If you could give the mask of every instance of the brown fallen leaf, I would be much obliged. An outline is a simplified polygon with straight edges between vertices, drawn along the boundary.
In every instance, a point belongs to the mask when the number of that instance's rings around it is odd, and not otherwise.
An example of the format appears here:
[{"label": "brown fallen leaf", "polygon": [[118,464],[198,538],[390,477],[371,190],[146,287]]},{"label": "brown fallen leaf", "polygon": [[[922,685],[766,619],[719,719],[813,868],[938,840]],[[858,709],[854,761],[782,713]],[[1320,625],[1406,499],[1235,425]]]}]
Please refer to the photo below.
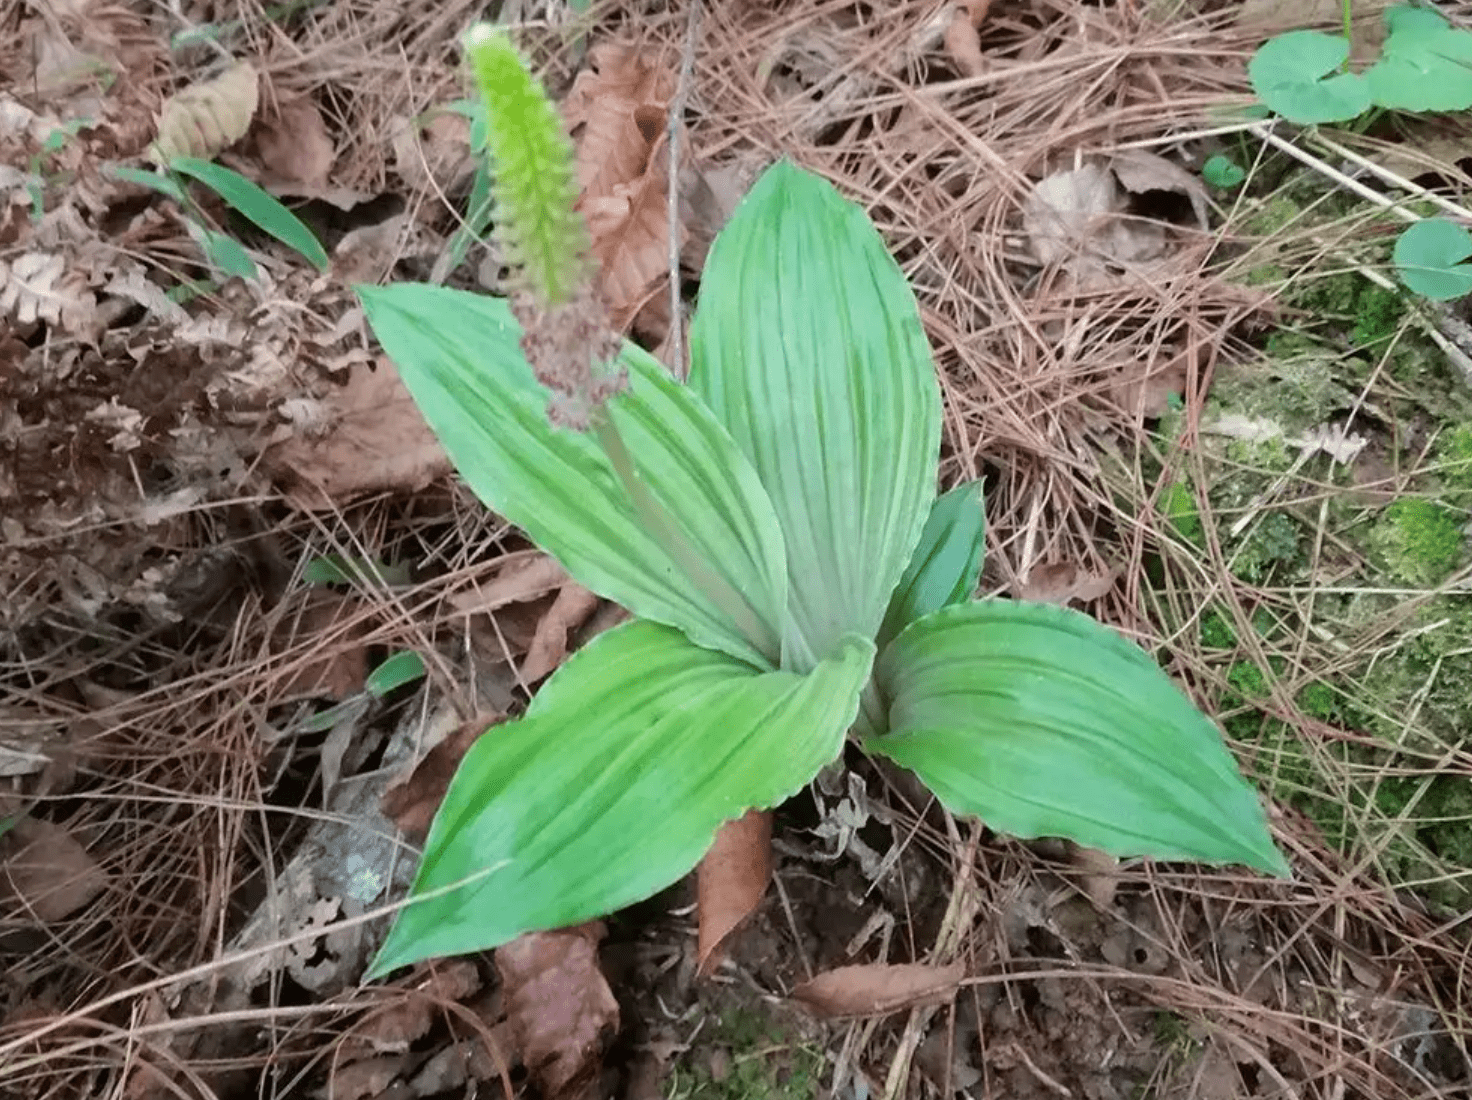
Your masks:
[{"label": "brown fallen leaf", "polygon": [[22,816],[0,839],[0,904],[7,920],[28,923],[48,924],[62,920],[94,899],[107,886],[108,876],[80,843],[63,827],[48,821]]},{"label": "brown fallen leaf", "polygon": [[303,697],[329,698],[339,702],[363,689],[368,670],[366,646],[357,641],[369,629],[366,623],[351,621],[361,606],[355,598],[331,591],[312,592],[298,615],[281,623],[281,637],[286,640],[308,637],[321,639],[320,644],[312,645],[312,655],[308,660],[293,667],[287,679],[279,686],[277,699],[281,701]]},{"label": "brown fallen leaf", "polygon": [[482,719],[462,723],[452,734],[435,744],[408,774],[387,788],[379,801],[381,809],[410,840],[422,840],[427,834],[434,816],[462,759],[482,733],[500,720],[489,723]]},{"label": "brown fallen leaf", "polygon": [[[620,331],[629,328],[646,305],[651,315],[640,318],[639,331],[658,344],[668,325],[667,308],[656,291],[668,273],[668,169],[665,148],[665,117],[675,84],[672,72],[643,58],[635,48],[607,44],[590,52],[590,68],[579,75],[561,108],[575,140],[580,194],[578,207],[587,219],[594,257],[599,261],[597,288]],[[687,236],[681,224],[680,245]]]},{"label": "brown fallen leaf", "polygon": [[568,581],[559,591],[552,605],[539,623],[521,668],[522,677],[528,684],[541,679],[556,669],[567,656],[569,636],[589,619],[599,605],[599,596],[576,582]]},{"label": "brown fallen leaf", "polygon": [[1102,598],[1113,586],[1120,572],[1117,568],[1098,573],[1085,569],[1074,561],[1036,564],[1029,572],[1027,579],[1016,586],[1015,593],[1018,599],[1067,606],[1075,602],[1085,603]]},{"label": "brown fallen leaf", "polygon": [[698,906],[698,971],[701,976],[712,974],[724,959],[730,938],[761,905],[771,876],[771,811],[750,810],[742,817],[726,823],[718,831],[712,845],[699,865],[697,876]]},{"label": "brown fallen leaf", "polygon": [[548,555],[539,552],[512,558],[493,580],[466,592],[454,594],[448,598],[458,611],[469,614],[495,611],[509,604],[526,602],[539,599],[564,585],[568,579],[566,571],[557,561]]},{"label": "brown fallen leaf", "polygon": [[1033,253],[1043,265],[1060,264],[1086,284],[1106,278],[1109,265],[1143,265],[1160,258],[1167,250],[1169,222],[1132,214],[1132,201],[1151,192],[1170,192],[1188,199],[1196,225],[1203,230],[1208,226],[1208,199],[1204,183],[1178,165],[1143,150],[1123,150],[1108,158],[1091,160],[1069,170],[1051,173],[1038,181],[1024,206],[1024,227]]},{"label": "brown fallen leaf", "polygon": [[792,998],[822,1018],[850,1018],[885,1015],[918,1006],[943,1004],[952,998],[965,976],[965,964],[959,962],[941,966],[922,964],[863,964],[833,969],[818,975],[794,989]]},{"label": "brown fallen leaf", "polygon": [[428,1033],[436,1013],[446,1005],[462,1001],[478,992],[482,984],[475,963],[462,959],[440,961],[431,965],[428,972],[410,988],[397,989],[398,996],[383,1007],[372,1012],[352,1031],[352,1038],[359,1043],[365,1043],[375,1054],[401,1054],[409,1051],[410,1045]]},{"label": "brown fallen leaf", "polygon": [[[585,199],[582,204],[592,242],[592,251],[599,264],[597,287],[611,314],[615,328],[626,329],[646,303],[654,304],[664,315],[662,326],[652,317],[639,327],[657,340],[668,323],[667,304],[656,291],[668,273],[668,233],[666,171],[659,156],[652,158],[647,174],[635,181],[618,187],[606,195]],[[686,234],[681,226],[681,245]]]},{"label": "brown fallen leaf", "polygon": [[585,199],[602,197],[645,176],[653,146],[665,127],[665,114],[675,89],[675,75],[666,68],[647,61],[631,46],[605,43],[589,51],[589,67],[579,74],[560,108],[575,140],[580,195]]},{"label": "brown fallen leaf", "polygon": [[1183,398],[1189,378],[1189,361],[1187,353],[1181,352],[1163,361],[1157,360],[1154,365],[1131,360],[1120,364],[1116,372],[1117,376],[1110,388],[1111,398],[1119,408],[1140,419],[1157,419],[1170,410],[1172,398]]},{"label": "brown fallen leaf", "polygon": [[389,359],[380,356],[375,367],[360,363],[352,367],[347,384],[328,399],[336,421],[323,439],[291,438],[268,451],[268,461],[291,483],[287,499],[304,511],[327,509],[364,494],[388,489],[418,491],[452,469],[448,457],[418,410]]},{"label": "brown fallen leaf", "polygon": [[388,1094],[389,1089],[406,1067],[408,1059],[405,1054],[372,1056],[343,1065],[333,1064],[330,1069],[328,1088],[323,1095],[335,1100],[371,1100]]},{"label": "brown fallen leaf", "polygon": [[600,921],[570,929],[526,934],[495,951],[495,960],[502,979],[507,1017],[523,1062],[545,1100],[576,1100],[590,1091],[600,1075],[603,1047],[619,1027],[619,1007],[600,969],[596,946],[606,932]]},{"label": "brown fallen leaf", "polygon": [[257,152],[264,166],[279,181],[318,187],[325,186],[337,153],[319,110],[308,97],[280,101],[276,112],[257,121],[255,140]]},{"label": "brown fallen leaf", "polygon": [[945,32],[944,41],[951,58],[964,76],[980,76],[986,72],[986,63],[982,53],[977,29],[979,21],[970,16],[964,7],[956,6]]}]

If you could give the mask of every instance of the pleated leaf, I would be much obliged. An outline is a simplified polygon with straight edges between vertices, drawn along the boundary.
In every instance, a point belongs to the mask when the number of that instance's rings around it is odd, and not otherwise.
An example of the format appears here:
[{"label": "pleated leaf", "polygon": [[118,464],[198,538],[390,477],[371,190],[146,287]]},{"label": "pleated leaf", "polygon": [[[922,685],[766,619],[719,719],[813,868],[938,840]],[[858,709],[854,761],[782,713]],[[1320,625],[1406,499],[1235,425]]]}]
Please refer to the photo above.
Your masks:
[{"label": "pleated leaf", "polygon": [[387,287],[357,287],[369,321],[423,414],[465,480],[486,504],[523,530],[585,586],[644,617],[679,628],[694,641],[763,667],[775,667],[786,598],[782,537],[773,508],[752,468],[719,423],[693,392],[677,384],[653,357],[626,342],[622,357],[631,385],[607,405],[649,492],[675,521],[704,567],[747,604],[741,617],[686,576],[630,500],[607,457],[592,437],[548,424],[546,392],[534,377],[519,347],[520,330],[503,301],[437,286],[403,283]]},{"label": "pleated leaf", "polygon": [[789,619],[783,638],[783,667],[808,668],[850,631],[873,637],[914,548],[935,494],[940,422],[939,387],[913,294],[863,210],[841,198],[829,184],[783,161],[763,174],[714,243],[706,265],[692,331],[690,386],[701,394],[754,466],[777,511],[787,552]]},{"label": "pleated leaf", "polygon": [[707,850],[718,827],[753,807],[772,807],[796,792],[839,753],[873,660],[872,642],[851,636],[811,673],[757,672],[730,657],[693,645],[680,631],[638,620],[603,634],[570,659],[541,691],[523,719],[487,730],[467,754],[434,821],[411,893],[416,897],[454,886],[402,911],[369,976],[377,976],[424,958],[492,948],[530,930],[564,926],[606,914],[652,895],[687,873]]},{"label": "pleated leaf", "polygon": [[936,498],[911,559],[890,600],[876,643],[880,651],[909,624],[945,606],[970,600],[977,587],[984,554],[985,520],[981,482],[973,481],[958,486]]},{"label": "pleated leaf", "polygon": [[1273,843],[1257,793],[1243,778],[1217,731],[1141,649],[1082,614],[1048,605],[990,600],[948,607],[908,627],[882,656],[875,675],[890,704],[888,734],[867,739],[864,745],[913,770],[951,811],[976,815],[992,828],[1021,837],[1062,836],[1116,855],[1245,864],[1281,875],[1288,867]]}]

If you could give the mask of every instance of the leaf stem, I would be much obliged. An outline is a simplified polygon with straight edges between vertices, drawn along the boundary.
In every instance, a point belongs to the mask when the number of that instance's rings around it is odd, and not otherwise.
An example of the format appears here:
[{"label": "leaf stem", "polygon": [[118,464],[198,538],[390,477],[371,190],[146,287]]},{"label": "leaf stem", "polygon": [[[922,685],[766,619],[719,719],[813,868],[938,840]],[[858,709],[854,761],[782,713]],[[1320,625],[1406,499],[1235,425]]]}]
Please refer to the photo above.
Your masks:
[{"label": "leaf stem", "polygon": [[749,600],[726,580],[707,565],[663,506],[655,499],[639,476],[633,458],[606,407],[599,407],[593,415],[593,428],[597,438],[641,519],[689,579],[722,611],[727,615],[751,644],[776,667],[780,660],[780,640],[769,631]]}]

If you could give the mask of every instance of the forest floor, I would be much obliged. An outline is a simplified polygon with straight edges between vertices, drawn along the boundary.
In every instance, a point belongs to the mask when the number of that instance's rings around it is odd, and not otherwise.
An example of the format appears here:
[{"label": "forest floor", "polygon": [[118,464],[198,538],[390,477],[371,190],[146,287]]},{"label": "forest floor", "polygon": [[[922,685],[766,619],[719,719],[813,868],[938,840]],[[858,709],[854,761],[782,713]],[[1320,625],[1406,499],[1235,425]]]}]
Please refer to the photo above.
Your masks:
[{"label": "forest floor", "polygon": [[[1272,32],[1336,24],[1339,0],[1231,3],[1106,0],[655,2],[383,0],[0,0],[0,1097],[164,1098],[707,1097],[1283,1098],[1405,1100],[1469,1095],[1472,1040],[1472,331],[1462,307],[1433,308],[1400,289],[1387,262],[1398,223],[1342,179],[1390,196],[1387,177],[1467,203],[1472,129],[1465,116],[1386,116],[1356,131],[1299,131],[1252,114],[1246,60]],[[591,927],[539,941],[529,974],[490,956],[437,962],[385,983],[360,980],[457,752],[618,612],[576,585],[460,484],[365,325],[351,285],[413,278],[497,291],[504,273],[494,248],[462,233],[478,174],[457,37],[477,17],[511,23],[569,119],[605,295],[633,340],[671,356],[669,204],[687,307],[712,236],[760,170],[787,155],[866,207],[915,289],[945,389],[942,482],[986,481],[986,593],[1077,606],[1144,644],[1218,723],[1269,808],[1293,878],[1105,858],[1063,843],[1021,842],[951,818],[897,774],[864,760],[777,812],[774,883],[709,976],[698,972],[693,880]],[[320,271],[200,187],[172,197],[137,180],[162,136],[255,181],[299,213],[331,255]],[[412,651],[426,675],[392,680],[383,663]],[[664,127],[672,104],[684,107],[673,177]],[[1373,36],[1383,4],[1365,3],[1355,33]],[[1212,156],[1241,171],[1202,179]]]}]

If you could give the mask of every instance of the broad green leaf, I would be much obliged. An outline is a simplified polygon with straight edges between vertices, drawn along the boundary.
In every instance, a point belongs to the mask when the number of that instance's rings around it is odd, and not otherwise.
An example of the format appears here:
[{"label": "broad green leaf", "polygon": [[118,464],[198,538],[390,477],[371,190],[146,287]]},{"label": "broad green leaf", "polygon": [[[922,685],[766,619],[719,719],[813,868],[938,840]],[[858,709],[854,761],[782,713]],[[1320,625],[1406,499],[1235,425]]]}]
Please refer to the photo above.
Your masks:
[{"label": "broad green leaf", "polygon": [[970,599],[976,590],[984,554],[985,517],[981,483],[975,480],[956,487],[936,499],[909,564],[893,594],[876,642],[880,652],[909,624],[945,606]]},{"label": "broad green leaf", "polygon": [[655,359],[628,343],[621,360],[629,370],[630,388],[605,406],[628,446],[646,488],[682,528],[689,543],[716,577],[748,601],[752,623],[739,623],[685,576],[630,502],[607,457],[590,436],[551,426],[546,416],[547,393],[535,379],[519,347],[520,331],[504,301],[440,287],[402,282],[391,287],[356,287],[372,328],[455,465],[484,503],[524,530],[585,586],[645,617],[684,630],[693,640],[766,668],[776,664],[787,589],[782,540],[773,508],[754,472],[718,422],[691,391],[675,383]]},{"label": "broad green leaf", "polygon": [[783,637],[783,666],[801,670],[828,653],[848,631],[874,636],[934,500],[939,443],[940,399],[934,366],[912,292],[867,216],[825,182],[783,160],[763,174],[716,240],[707,261],[691,335],[691,387],[702,395],[753,464],[777,511],[787,551],[789,618]]},{"label": "broad green leaf", "polygon": [[1280,875],[1288,868],[1272,841],[1258,796],[1240,774],[1219,733],[1142,650],[1083,614],[1047,605],[990,600],[945,608],[908,628],[880,659],[875,677],[890,701],[890,734],[866,740],[865,746],[913,770],[951,811],[979,816],[989,827],[1021,837],[1062,836],[1119,855],[1248,864]]},{"label": "broad green leaf", "polygon": [[1402,280],[1411,290],[1433,300],[1444,301],[1462,298],[1472,292],[1472,263],[1464,262],[1472,258],[1472,235],[1463,227],[1445,218],[1431,218],[1416,223],[1407,228],[1397,240],[1393,250],[1393,259]]},{"label": "broad green leaf", "polygon": [[1346,38],[1303,29],[1276,36],[1259,48],[1249,63],[1249,77],[1254,90],[1267,107],[1291,121],[1305,125],[1349,120],[1363,113],[1371,104],[1369,88],[1363,76],[1337,71],[1349,56],[1350,45]]},{"label": "broad green leaf", "polygon": [[1374,103],[1384,108],[1414,111],[1459,111],[1472,107],[1472,32],[1452,28],[1438,12],[1428,8],[1400,6],[1385,12],[1389,33],[1379,60],[1364,75]]},{"label": "broad green leaf", "polygon": [[490,728],[467,753],[434,820],[412,891],[420,897],[494,868],[481,879],[405,908],[373,965],[371,977],[424,958],[492,948],[530,930],[564,926],[606,914],[651,895],[682,877],[705,853],[718,826],[751,808],[774,806],[793,794],[838,755],[873,660],[873,643],[858,637],[846,638],[831,658],[806,675],[783,672],[760,673],[724,655],[694,645],[677,630],[638,620],[602,635],[570,659],[538,694],[524,719]]},{"label": "broad green leaf", "polygon": [[426,669],[423,660],[418,653],[411,650],[396,653],[384,660],[367,676],[364,687],[367,693],[377,698],[382,698],[397,688],[425,676]]},{"label": "broad green leaf", "polygon": [[325,250],[310,229],[278,200],[249,180],[228,168],[200,158],[180,157],[168,161],[169,169],[191,177],[213,190],[230,206],[260,229],[300,253],[320,271],[325,271],[329,263]]}]

